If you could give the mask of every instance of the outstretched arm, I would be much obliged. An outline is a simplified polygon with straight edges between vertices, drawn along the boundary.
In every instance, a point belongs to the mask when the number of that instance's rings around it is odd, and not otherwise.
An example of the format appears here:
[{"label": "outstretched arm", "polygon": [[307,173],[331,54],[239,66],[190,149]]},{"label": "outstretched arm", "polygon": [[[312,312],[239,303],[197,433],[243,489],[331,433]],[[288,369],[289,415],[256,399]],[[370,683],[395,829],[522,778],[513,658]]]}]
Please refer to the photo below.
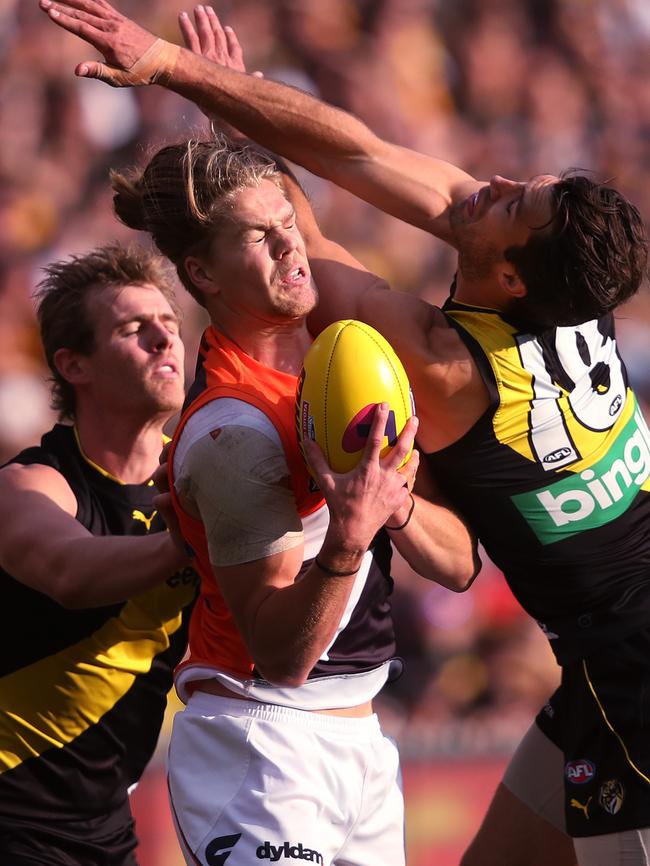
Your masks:
[{"label": "outstretched arm", "polygon": [[[419,454],[416,450],[402,472],[412,496],[385,524],[396,547],[416,572],[455,591],[463,591],[469,587],[480,569],[476,540],[461,517],[452,509],[437,487],[426,465],[420,465]],[[278,165],[283,172],[285,191],[295,207],[299,227],[305,241],[313,274],[319,289],[319,305],[309,319],[314,334],[337,318],[358,318],[364,307],[377,313],[388,303],[392,323],[410,315],[421,324],[427,317],[426,305],[414,298],[389,294],[385,282],[365,269],[345,248],[323,236],[303,190],[287,166],[280,161]],[[195,25],[186,17],[180,27],[188,49],[245,73],[243,53],[234,31],[221,28],[218,18],[208,6],[195,9]],[[410,343],[418,338],[414,320],[410,333]],[[394,299],[399,306],[399,313],[391,306]]]},{"label": "outstretched arm", "polygon": [[209,114],[219,116],[267,148],[340,185],[374,205],[449,242],[453,242],[449,224],[450,207],[478,189],[477,181],[456,166],[383,141],[358,119],[292,87],[245,74],[159,40],[114,9],[106,0],[69,0],[66,4],[40,0],[40,5],[58,25],[86,40],[103,54],[109,65],[88,61],[77,66],[77,75],[100,78],[116,86],[158,83],[189,98]]},{"label": "outstretched arm", "polygon": [[0,536],[0,565],[19,582],[50,597],[66,608],[83,608],[114,604],[157,585],[188,563],[187,555],[167,532],[155,532],[144,537],[124,536],[93,536],[76,520],[77,502],[67,482],[60,473],[50,467],[36,464],[27,466],[12,464],[0,470],[0,518],[3,530]]},{"label": "outstretched arm", "polygon": [[[478,393],[478,409],[466,386],[468,367],[464,354],[457,364],[458,347],[448,344],[454,338],[439,310],[416,296],[406,293],[391,292],[386,282],[370,272],[343,247],[323,235],[306,196],[285,163],[278,159],[278,166],[284,173],[284,188],[295,209],[299,228],[305,242],[312,272],[319,291],[319,304],[310,316],[310,329],[314,335],[336,319],[355,318],[370,323],[388,338],[407,368],[415,391],[429,395],[419,408],[426,422],[420,433],[421,445],[427,450],[434,450],[455,439],[484,409],[484,398],[479,376],[474,385]],[[209,8],[201,7],[195,10],[196,30],[189,18],[184,19],[183,36],[188,47],[221,64],[245,72],[242,50],[234,32],[221,28],[218,19]],[[455,390],[460,391],[463,408],[461,429],[448,430],[454,414],[441,410]],[[450,578],[455,588],[465,580],[472,561],[471,552],[462,539],[457,547],[462,560],[460,578]],[[449,370],[445,364],[451,353],[454,370]],[[467,530],[461,525],[459,540]],[[468,410],[476,414],[470,419],[466,418]],[[423,516],[420,508],[418,518]]]}]

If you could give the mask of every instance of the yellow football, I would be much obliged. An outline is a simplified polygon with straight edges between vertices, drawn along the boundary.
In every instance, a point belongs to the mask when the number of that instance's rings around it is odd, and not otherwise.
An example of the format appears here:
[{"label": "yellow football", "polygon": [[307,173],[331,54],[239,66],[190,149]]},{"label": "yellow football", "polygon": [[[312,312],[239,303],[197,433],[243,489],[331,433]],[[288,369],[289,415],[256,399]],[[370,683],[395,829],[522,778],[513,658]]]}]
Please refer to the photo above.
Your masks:
[{"label": "yellow football", "polygon": [[334,322],[316,338],[305,356],[297,391],[296,412],[297,431],[301,446],[307,438],[316,441],[320,446],[330,467],[337,472],[347,472],[357,464],[365,447],[376,405],[385,401],[389,406],[389,414],[385,430],[386,443],[381,452],[383,456],[390,451],[409,417],[415,412],[409,382],[401,362],[390,345],[382,335],[369,325],[351,319]]}]

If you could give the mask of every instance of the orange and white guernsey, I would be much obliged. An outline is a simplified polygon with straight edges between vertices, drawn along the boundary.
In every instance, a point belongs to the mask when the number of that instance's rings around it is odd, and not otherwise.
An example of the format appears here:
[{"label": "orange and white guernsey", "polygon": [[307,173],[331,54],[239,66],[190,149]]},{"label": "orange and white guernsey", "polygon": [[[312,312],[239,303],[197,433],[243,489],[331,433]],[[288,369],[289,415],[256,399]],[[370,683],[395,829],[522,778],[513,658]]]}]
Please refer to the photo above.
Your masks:
[{"label": "orange and white guernsey", "polygon": [[195,382],[191,388],[168,456],[172,496],[183,535],[195,555],[195,565],[201,577],[201,592],[190,622],[188,658],[176,669],[176,687],[181,700],[187,700],[195,680],[213,677],[235,693],[258,700],[304,709],[352,706],[372,698],[388,680],[401,670],[401,662],[395,658],[394,632],[389,600],[392,587],[390,572],[391,547],[386,534],[380,531],[365,556],[335,637],[311,672],[305,685],[294,688],[281,688],[268,683],[257,670],[218,587],[210,561],[203,523],[183,510],[174,491],[174,458],[179,441],[190,417],[213,401],[239,401],[243,413],[254,407],[272,424],[280,439],[288,467],[297,512],[302,521],[305,538],[304,560],[296,579],[300,579],[319,550],[327,528],[329,511],[320,493],[314,491],[298,443],[295,421],[297,377],[265,366],[248,355],[216,328],[210,326],[204,333],[199,350]]}]

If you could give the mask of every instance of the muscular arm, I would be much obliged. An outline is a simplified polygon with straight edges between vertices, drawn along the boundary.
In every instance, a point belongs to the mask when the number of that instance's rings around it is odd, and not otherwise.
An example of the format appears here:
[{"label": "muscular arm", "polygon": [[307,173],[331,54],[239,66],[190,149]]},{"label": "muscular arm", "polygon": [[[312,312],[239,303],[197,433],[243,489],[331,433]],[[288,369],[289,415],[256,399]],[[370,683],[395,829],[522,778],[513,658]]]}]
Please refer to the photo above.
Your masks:
[{"label": "muscular arm", "polygon": [[[251,440],[242,434],[229,435],[222,430],[212,439],[212,457],[203,451],[201,465],[189,466],[190,484],[184,466],[177,467],[183,480],[178,495],[184,510],[198,513],[208,533],[220,536],[222,520],[237,521],[242,538],[232,548],[239,551],[229,564],[212,564],[215,578],[254,662],[269,681],[284,686],[300,686],[334,637],[342,617],[364,555],[378,529],[407,498],[398,466],[407,454],[416,426],[410,422],[390,455],[379,458],[388,408],[377,410],[364,454],[357,468],[343,476],[331,473],[319,451],[312,450],[310,459],[329,507],[329,522],[317,559],[330,569],[351,574],[330,576],[314,562],[297,581],[303,560],[303,537],[292,538],[286,547],[282,538],[296,530],[295,503],[292,509],[279,505],[263,525],[268,508],[258,508],[249,496],[247,513],[244,502],[229,502],[239,496],[233,490],[234,472],[247,473],[243,485],[248,492],[257,485],[262,502],[271,502],[274,490],[280,500],[286,490],[286,478],[265,478],[248,454]],[[268,549],[276,552],[246,560],[246,550],[253,550],[265,538]],[[214,470],[220,466],[226,475],[221,492],[215,484]],[[214,467],[209,471],[205,468],[208,458]],[[247,534],[251,537],[251,544],[243,543]]]},{"label": "muscular arm", "polygon": [[[383,142],[357,119],[288,86],[260,79],[159,40],[114,9],[106,0],[69,0],[69,4],[40,0],[40,4],[60,26],[84,39],[103,53],[109,65],[89,61],[78,64],[77,73],[121,86],[161,83],[197,102],[207,114],[221,116],[270,149],[336,181],[388,211],[450,241],[449,205],[479,188],[479,183],[455,166]],[[387,337],[404,362],[416,395],[427,395],[419,409],[422,424],[419,438],[427,452],[446,446],[468,430],[489,404],[485,388],[467,350],[449,329],[440,311],[413,296],[388,291],[386,284],[367,275],[342,248],[321,236],[312,218],[313,232],[301,215],[300,228],[307,238],[309,259],[323,300],[311,324],[316,331],[335,318],[356,317],[373,325]]]},{"label": "muscular arm", "polygon": [[[461,592],[467,590],[481,569],[476,540],[462,518],[451,507],[440,491],[425,463],[420,462],[413,492],[414,504],[409,518],[410,509],[406,506],[392,516],[387,527],[391,540],[402,556],[417,573],[454,591]],[[390,525],[398,526],[408,519],[408,524],[402,529],[390,530]]]},{"label": "muscular arm", "polygon": [[386,212],[450,242],[449,206],[476,189],[477,183],[471,176],[451,164],[384,141],[353,115],[329,105],[302,91],[280,83],[253,77],[218,65],[181,50],[168,87],[198,104],[207,112],[220,116],[260,144],[346,189]]},{"label": "muscular arm", "polygon": [[42,6],[59,25],[85,39],[101,51],[112,67],[88,61],[78,66],[78,74],[101,78],[119,86],[134,84],[159,83],[195,102],[208,114],[219,116],[262,145],[347,189],[376,206],[451,243],[449,206],[475,190],[478,185],[474,178],[454,165],[383,141],[357,118],[290,86],[248,75],[162,41],[154,45],[154,37],[118,12],[105,0],[69,0],[66,4],[40,0]]},{"label": "muscular arm", "polygon": [[146,537],[93,536],[75,518],[77,504],[73,492],[61,474],[50,467],[35,464],[27,466],[10,465],[0,471],[0,565],[18,581],[49,596],[65,607],[82,608],[116,603],[156,585],[187,563],[187,557],[180,552],[166,532],[154,533]]},{"label": "muscular arm", "polygon": [[438,308],[409,293],[391,291],[386,282],[370,272],[343,247],[323,236],[305,194],[289,173],[283,182],[296,211],[300,231],[305,241],[311,269],[319,292],[319,304],[309,317],[310,330],[316,334],[333,321],[345,318],[356,318],[373,326],[387,338],[404,364],[415,395],[420,425],[418,441],[427,452],[445,447],[467,431],[488,407],[489,399],[479,371],[456,332],[449,327],[444,315]]}]

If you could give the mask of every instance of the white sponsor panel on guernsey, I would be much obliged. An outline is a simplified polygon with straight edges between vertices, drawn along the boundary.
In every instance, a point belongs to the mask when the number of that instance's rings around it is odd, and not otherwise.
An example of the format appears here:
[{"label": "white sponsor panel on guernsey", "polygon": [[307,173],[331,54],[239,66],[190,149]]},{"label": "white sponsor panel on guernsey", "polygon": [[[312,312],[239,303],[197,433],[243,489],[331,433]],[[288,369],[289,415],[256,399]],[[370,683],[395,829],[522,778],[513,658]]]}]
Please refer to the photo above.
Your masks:
[{"label": "white sponsor panel on guernsey", "polygon": [[650,433],[638,406],[632,416],[622,429],[605,456],[588,468],[540,489],[512,496],[512,501],[529,524],[542,544],[546,545],[570,536],[608,523],[626,511],[650,475]]}]

